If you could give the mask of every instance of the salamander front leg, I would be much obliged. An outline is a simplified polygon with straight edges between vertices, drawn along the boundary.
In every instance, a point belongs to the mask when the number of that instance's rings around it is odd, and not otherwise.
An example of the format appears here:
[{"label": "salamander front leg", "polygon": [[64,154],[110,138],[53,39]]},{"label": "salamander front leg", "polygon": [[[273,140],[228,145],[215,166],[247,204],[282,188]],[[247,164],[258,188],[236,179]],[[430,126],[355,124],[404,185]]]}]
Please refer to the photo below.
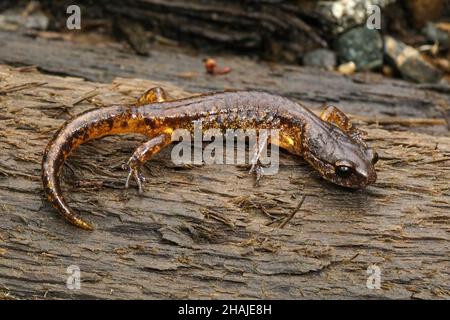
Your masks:
[{"label": "salamander front leg", "polygon": [[147,160],[149,160],[152,156],[156,154],[163,148],[171,143],[171,134],[162,134],[144,143],[137,148],[124,167],[129,169],[127,180],[126,178],[125,188],[129,188],[130,179],[132,178],[137,182],[139,194],[143,192],[143,183],[145,182],[145,178],[141,171],[143,166]]},{"label": "salamander front leg", "polygon": [[251,168],[250,169],[249,174],[253,174],[254,172],[256,179],[256,184],[258,185],[261,178],[264,172],[264,170],[260,160],[262,155],[263,151],[266,150],[268,143],[268,134],[266,130],[265,130],[258,136],[258,141],[255,145],[254,151],[250,164],[251,164]]},{"label": "salamander front leg", "polygon": [[138,98],[136,105],[142,105],[154,103],[159,102],[163,102],[168,100],[168,96],[166,92],[163,88],[159,87],[155,87],[148,90]]}]

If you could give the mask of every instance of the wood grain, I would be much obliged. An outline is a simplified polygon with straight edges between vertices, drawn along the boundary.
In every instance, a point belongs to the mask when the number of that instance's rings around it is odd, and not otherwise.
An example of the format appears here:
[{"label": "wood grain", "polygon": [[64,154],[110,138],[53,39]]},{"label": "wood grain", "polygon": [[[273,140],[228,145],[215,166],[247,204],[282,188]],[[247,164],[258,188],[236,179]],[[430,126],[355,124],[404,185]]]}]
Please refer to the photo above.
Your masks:
[{"label": "wood grain", "polygon": [[[123,187],[126,174],[120,167],[143,137],[135,136],[109,137],[83,145],[69,160],[64,173],[63,188],[71,206],[97,224],[95,232],[85,232],[68,225],[43,198],[40,176],[40,161],[46,143],[63,121],[88,109],[113,103],[130,102],[146,89],[157,84],[165,87],[175,98],[191,94],[172,84],[145,80],[117,78],[110,83],[89,82],[78,78],[46,75],[30,70],[0,65],[0,297],[49,299],[70,298],[160,298],[267,298],[271,299],[340,298],[450,298],[449,268],[450,246],[450,137],[380,127],[375,123],[361,126],[368,132],[369,142],[380,154],[377,183],[363,191],[348,191],[325,182],[301,159],[282,152],[280,170],[277,175],[264,178],[259,187],[255,187],[247,171],[232,165],[211,165],[188,168],[177,167],[170,162],[170,149],[166,150],[148,163],[146,173],[149,180],[141,197],[136,190],[125,191]],[[81,290],[66,289],[66,267],[77,264],[81,270]],[[367,268],[374,264],[381,268],[381,290],[371,290],[366,287]],[[374,98],[386,95],[379,87],[368,87],[354,99],[368,98],[375,105]],[[302,207],[283,228],[278,227],[298,205],[303,196],[307,196]],[[412,88],[401,82],[397,91],[406,90],[393,101],[412,98],[406,94]],[[299,81],[296,86],[309,85],[306,81]],[[341,82],[351,81],[341,77]]]}]

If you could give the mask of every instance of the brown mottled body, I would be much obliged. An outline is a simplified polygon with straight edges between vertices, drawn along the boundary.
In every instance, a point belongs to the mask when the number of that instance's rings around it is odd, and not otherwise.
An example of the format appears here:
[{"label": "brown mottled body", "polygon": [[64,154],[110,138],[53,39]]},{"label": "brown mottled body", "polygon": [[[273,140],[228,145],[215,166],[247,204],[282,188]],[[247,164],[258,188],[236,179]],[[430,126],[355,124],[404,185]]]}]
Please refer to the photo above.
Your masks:
[{"label": "brown mottled body", "polygon": [[[71,223],[86,230],[92,230],[91,224],[85,221],[69,208],[62,195],[59,182],[59,174],[66,159],[72,151],[84,142],[108,135],[131,133],[138,133],[148,136],[151,140],[139,147],[128,162],[130,173],[127,182],[132,174],[140,182],[139,168],[146,160],[171,142],[168,138],[175,129],[183,128],[193,131],[193,121],[202,120],[202,130],[213,128],[224,130],[232,128],[253,129],[280,129],[279,146],[294,154],[302,155],[328,180],[347,187],[362,187],[375,181],[376,176],[372,164],[374,153],[361,141],[345,132],[345,128],[340,128],[338,123],[324,121],[299,104],[282,97],[262,92],[227,92],[202,95],[174,101],[165,101],[165,93],[157,91],[148,92],[139,99],[137,104],[132,106],[112,106],[87,112],[64,124],[49,143],[45,151],[42,164],[42,175],[44,190],[48,199],[59,212]],[[336,161],[344,161],[347,166],[355,165],[355,178],[345,181],[335,175],[334,165]],[[346,152],[350,154],[351,160],[344,157]],[[322,159],[320,153],[326,154],[326,159]],[[144,102],[154,102],[149,105]]]}]

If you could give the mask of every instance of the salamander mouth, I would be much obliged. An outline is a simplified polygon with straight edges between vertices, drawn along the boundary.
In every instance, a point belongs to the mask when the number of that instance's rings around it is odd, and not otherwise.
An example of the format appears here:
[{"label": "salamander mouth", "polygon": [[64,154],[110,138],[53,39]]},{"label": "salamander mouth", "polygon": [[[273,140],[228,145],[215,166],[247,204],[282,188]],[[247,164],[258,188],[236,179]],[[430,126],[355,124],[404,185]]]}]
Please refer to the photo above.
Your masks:
[{"label": "salamander mouth", "polygon": [[339,185],[347,188],[356,189],[361,189],[366,187],[376,182],[377,176],[375,170],[373,169],[367,177],[365,176],[360,175],[356,173],[348,178],[341,178],[334,176],[328,178],[327,180],[329,180]]},{"label": "salamander mouth", "polygon": [[369,176],[368,180],[367,178],[367,184],[365,185],[369,185],[375,183],[377,179],[377,175],[375,171],[375,169],[373,169],[373,170]]}]

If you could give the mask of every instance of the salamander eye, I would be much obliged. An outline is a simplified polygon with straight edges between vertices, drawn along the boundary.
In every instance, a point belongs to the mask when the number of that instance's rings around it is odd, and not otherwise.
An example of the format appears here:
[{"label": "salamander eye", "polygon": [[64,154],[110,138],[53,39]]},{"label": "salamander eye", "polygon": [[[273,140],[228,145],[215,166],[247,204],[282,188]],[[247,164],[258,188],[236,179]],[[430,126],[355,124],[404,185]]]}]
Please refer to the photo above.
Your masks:
[{"label": "salamander eye", "polygon": [[338,166],[337,166],[335,170],[336,174],[342,178],[346,178],[350,176],[352,172],[352,168],[348,166],[342,165]]},{"label": "salamander eye", "polygon": [[378,153],[376,152],[375,151],[372,159],[372,163],[373,165],[376,164],[379,159]]}]

